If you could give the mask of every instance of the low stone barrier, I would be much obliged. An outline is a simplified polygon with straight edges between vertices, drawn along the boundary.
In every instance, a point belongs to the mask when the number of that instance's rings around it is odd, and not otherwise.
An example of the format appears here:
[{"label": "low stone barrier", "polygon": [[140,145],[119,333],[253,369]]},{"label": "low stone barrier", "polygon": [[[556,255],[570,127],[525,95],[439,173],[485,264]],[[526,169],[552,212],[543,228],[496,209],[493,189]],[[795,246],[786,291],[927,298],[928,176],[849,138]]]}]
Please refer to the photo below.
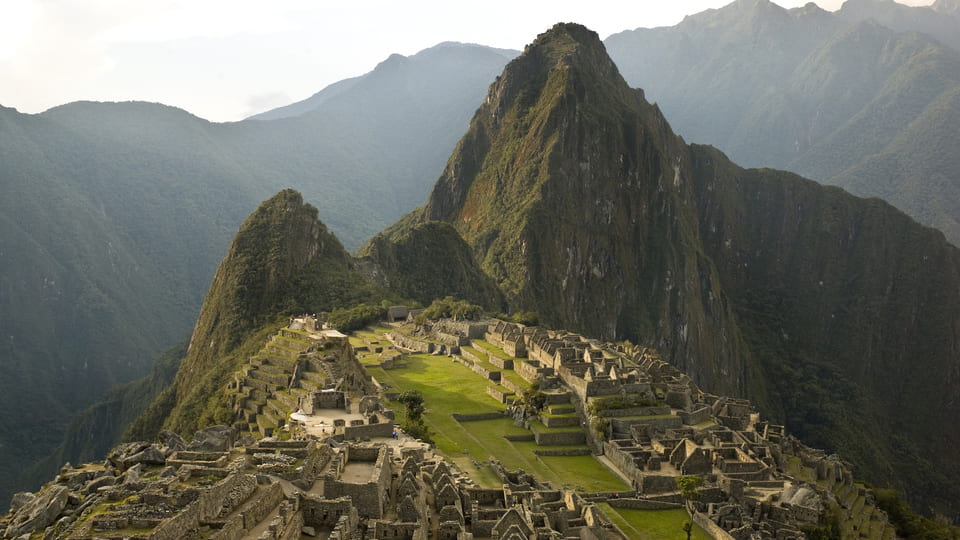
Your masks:
[{"label": "low stone barrier", "polygon": [[661,510],[682,508],[683,504],[679,503],[667,502],[653,500],[632,498],[609,498],[606,503],[615,508],[623,508],[645,510]]},{"label": "low stone barrier", "polygon": [[535,439],[538,445],[546,446],[555,445],[573,445],[585,443],[585,434],[581,431],[570,431],[568,432],[541,432],[535,433]]},{"label": "low stone barrier", "polygon": [[494,386],[487,386],[486,393],[495,399],[500,403],[505,404],[512,401],[512,398],[516,395],[512,392],[506,392],[501,390]]},{"label": "low stone barrier", "polygon": [[690,512],[688,508],[688,513],[690,514],[693,521],[715,540],[734,540],[736,539],[711,520],[704,514],[699,512]]},{"label": "low stone barrier", "polygon": [[561,456],[565,457],[580,456],[592,455],[592,451],[588,448],[581,448],[577,449],[552,450],[546,449],[534,449],[533,454],[540,456]]},{"label": "low stone barrier", "polygon": [[599,412],[599,416],[607,418],[612,418],[634,416],[658,416],[671,414],[671,407],[650,406],[652,407],[633,407],[613,409],[605,409]]},{"label": "low stone barrier", "polygon": [[469,414],[452,413],[451,415],[457,422],[466,422],[488,420],[503,418],[505,416],[500,412],[491,412],[487,413]]},{"label": "low stone barrier", "polygon": [[582,423],[579,415],[573,416],[554,416],[543,414],[541,416],[541,420],[546,427],[571,427],[578,426]]}]

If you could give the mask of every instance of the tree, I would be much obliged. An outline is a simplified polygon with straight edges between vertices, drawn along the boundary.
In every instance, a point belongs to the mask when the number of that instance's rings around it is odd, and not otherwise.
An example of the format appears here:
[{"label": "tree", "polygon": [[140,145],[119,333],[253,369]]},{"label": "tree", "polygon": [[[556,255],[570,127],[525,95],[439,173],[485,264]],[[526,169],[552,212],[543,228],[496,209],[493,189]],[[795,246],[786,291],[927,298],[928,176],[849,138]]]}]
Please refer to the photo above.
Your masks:
[{"label": "tree", "polygon": [[422,415],[425,410],[423,396],[421,392],[416,390],[408,390],[401,393],[398,398],[399,402],[405,405],[407,419],[416,423],[420,423],[422,419]]},{"label": "tree", "polygon": [[[676,485],[682,497],[688,502],[698,500],[701,494],[698,490],[702,484],[702,480],[699,476],[685,475],[676,478]],[[686,535],[687,540],[691,539],[693,525],[692,521],[688,520],[683,524],[682,528]],[[689,503],[688,508],[689,511]]]},{"label": "tree", "polygon": [[424,422],[422,416],[425,410],[423,394],[419,391],[415,390],[408,390],[403,392],[399,395],[397,400],[405,405],[406,409],[406,419],[401,426],[408,435],[430,442],[429,431]]},{"label": "tree", "polygon": [[675,478],[676,484],[681,496],[688,501],[692,501],[699,500],[700,496],[698,489],[702,484],[702,479],[698,476],[686,475]]}]

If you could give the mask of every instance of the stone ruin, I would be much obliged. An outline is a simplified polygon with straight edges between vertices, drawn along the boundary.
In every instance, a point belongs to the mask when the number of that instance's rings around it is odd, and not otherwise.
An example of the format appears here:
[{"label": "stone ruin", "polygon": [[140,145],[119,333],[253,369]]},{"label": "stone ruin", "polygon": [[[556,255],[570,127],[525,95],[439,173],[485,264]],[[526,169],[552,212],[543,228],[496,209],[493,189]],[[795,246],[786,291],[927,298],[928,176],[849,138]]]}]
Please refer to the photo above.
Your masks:
[{"label": "stone ruin", "polygon": [[[577,335],[499,321],[490,325],[484,339],[519,357],[526,355],[517,372],[526,380],[548,390],[547,403],[541,411],[512,409],[519,422],[532,413],[546,425],[565,418],[555,412],[581,411],[585,435],[597,454],[603,454],[632,484],[634,496],[607,500],[612,506],[655,509],[684,506],[675,482],[679,476],[690,475],[701,477],[700,499],[688,506],[694,520],[716,538],[805,538],[804,530],[819,525],[828,506],[840,508],[843,521],[855,529],[868,529],[880,536],[893,536],[894,531],[883,512],[860,501],[871,499],[867,489],[857,486],[848,467],[837,458],[808,448],[786,434],[784,427],[763,422],[750,401],[705,393],[686,375],[664,361],[651,349],[603,344]],[[573,407],[565,408],[551,405],[551,396],[568,396]]]},{"label": "stone ruin", "polygon": [[[116,447],[105,462],[77,467],[65,466],[56,480],[36,494],[17,494],[13,510],[0,521],[0,538],[62,538],[74,540],[185,540],[194,539],[237,540],[244,538],[279,540],[319,537],[337,540],[366,539],[565,538],[610,538],[614,529],[594,505],[570,490],[553,490],[530,480],[527,484],[513,483],[506,473],[502,489],[483,489],[424,445],[348,444],[336,446],[312,441],[283,441],[269,438],[216,451],[196,442],[180,450],[163,443],[129,443]],[[215,427],[216,435],[230,434],[229,427]]]},{"label": "stone ruin", "polygon": [[[199,431],[190,443],[167,431],[154,443],[129,443],[116,447],[102,463],[63,468],[58,478],[35,494],[15,494],[9,514],[0,519],[0,538],[136,539],[287,539],[318,536],[333,539],[507,539],[625,538],[595,503],[603,500],[615,508],[658,509],[686,507],[693,519],[714,538],[743,540],[755,538],[799,539],[821,522],[826,508],[839,508],[844,528],[871,537],[894,538],[894,532],[885,515],[873,505],[870,491],[856,482],[849,467],[837,457],[804,446],[779,426],[762,421],[749,401],[705,393],[685,375],[663,361],[650,349],[602,344],[579,336],[497,321],[474,327],[435,324],[431,327],[456,338],[461,347],[481,335],[513,358],[489,357],[499,369],[515,369],[526,381],[538,383],[545,398],[542,410],[509,407],[520,424],[534,417],[547,426],[570,426],[557,441],[545,440],[558,434],[536,433],[530,436],[538,445],[588,443],[631,482],[629,493],[584,494],[540,483],[533,476],[492,464],[502,483],[501,489],[481,489],[468,476],[420,443],[349,443],[346,439],[393,434],[392,415],[372,392],[347,391],[370,382],[363,373],[329,370],[330,383],[301,389],[295,382],[310,380],[301,352],[329,365],[325,358],[343,353],[356,363],[346,337],[330,335],[310,341],[299,331],[278,335],[253,370],[243,371],[241,408],[254,416],[273,415],[271,436],[280,432],[280,411],[266,411],[262,401],[278,402],[276,396],[296,395],[298,409],[317,411],[341,408],[361,416],[333,420],[337,435],[280,440],[277,436],[254,438],[250,421]],[[702,482],[698,501],[683,501],[675,481],[681,475],[698,476]],[[270,363],[270,355],[286,359]]]}]

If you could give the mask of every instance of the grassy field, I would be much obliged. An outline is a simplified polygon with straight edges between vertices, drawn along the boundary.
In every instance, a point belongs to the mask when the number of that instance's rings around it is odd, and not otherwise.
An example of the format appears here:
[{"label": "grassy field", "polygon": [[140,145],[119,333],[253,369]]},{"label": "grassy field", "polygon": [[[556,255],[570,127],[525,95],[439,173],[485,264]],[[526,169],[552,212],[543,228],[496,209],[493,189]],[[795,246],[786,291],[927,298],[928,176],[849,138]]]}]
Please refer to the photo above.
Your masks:
[{"label": "grassy field", "polygon": [[[630,539],[639,540],[682,539],[686,536],[681,526],[689,520],[688,513],[684,509],[666,510],[648,510],[620,509],[614,508],[605,503],[599,505],[606,514]],[[702,528],[694,524],[691,537],[694,540],[710,540],[711,538]]]},{"label": "grassy field", "polygon": [[472,476],[480,484],[487,487],[499,487],[499,481],[486,463],[491,458],[497,458],[508,470],[522,469],[557,487],[565,485],[579,487],[588,492],[629,489],[621,480],[591,456],[541,457],[534,454],[533,450],[538,448],[534,442],[511,442],[503,435],[523,435],[531,432],[513,425],[512,419],[507,418],[460,423],[452,418],[451,413],[473,414],[502,411],[506,407],[485,393],[488,382],[470,369],[446,357],[418,354],[406,356],[407,368],[386,370],[368,366],[368,371],[379,381],[396,391],[419,390],[424,396],[426,411],[424,416],[438,449]]}]

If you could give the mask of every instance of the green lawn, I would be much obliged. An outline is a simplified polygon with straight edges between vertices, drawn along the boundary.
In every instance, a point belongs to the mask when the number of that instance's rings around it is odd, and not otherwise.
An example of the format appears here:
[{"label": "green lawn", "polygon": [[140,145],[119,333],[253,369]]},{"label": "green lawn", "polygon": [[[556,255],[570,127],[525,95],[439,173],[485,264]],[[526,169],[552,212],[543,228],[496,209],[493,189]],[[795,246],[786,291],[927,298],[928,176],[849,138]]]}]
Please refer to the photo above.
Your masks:
[{"label": "green lawn", "polygon": [[[600,506],[604,512],[629,538],[639,540],[682,539],[686,537],[682,527],[690,519],[686,511],[682,509],[668,510],[642,510],[614,508],[605,503],[601,503]],[[691,537],[694,540],[711,540],[710,536],[698,525],[694,524]]]},{"label": "green lawn", "polygon": [[[451,413],[472,414],[501,411],[506,408],[484,392],[489,382],[468,368],[445,357],[417,354],[406,356],[408,368],[388,370],[368,367],[368,371],[382,383],[387,383],[394,391],[417,390],[423,393],[426,409],[425,418],[437,448],[485,487],[499,487],[499,480],[485,464],[492,457],[498,459],[510,470],[522,469],[557,487],[564,485],[581,486],[587,491],[625,490],[629,489],[619,478],[590,456],[552,457],[534,455],[533,450],[538,448],[534,442],[510,442],[503,435],[522,435],[530,432],[513,424],[512,419],[505,418],[460,423],[452,418]],[[485,466],[478,468],[473,464],[473,458]],[[402,415],[402,407],[396,406],[399,420]]]}]

